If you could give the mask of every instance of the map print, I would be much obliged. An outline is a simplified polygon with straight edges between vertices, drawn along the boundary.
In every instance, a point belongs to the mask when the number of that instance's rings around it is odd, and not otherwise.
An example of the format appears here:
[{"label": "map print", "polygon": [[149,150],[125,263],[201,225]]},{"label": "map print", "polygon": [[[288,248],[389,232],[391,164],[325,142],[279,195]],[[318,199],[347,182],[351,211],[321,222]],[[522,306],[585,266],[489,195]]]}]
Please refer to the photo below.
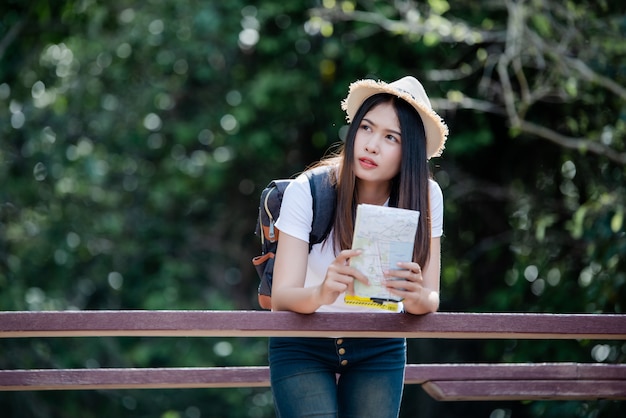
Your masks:
[{"label": "map print", "polygon": [[352,249],[363,249],[362,255],[350,259],[350,265],[356,268],[367,276],[370,282],[369,287],[356,280],[354,284],[356,297],[369,299],[374,302],[381,301],[400,301],[401,299],[387,291],[382,283],[384,279],[383,271],[391,269],[397,269],[397,262],[406,262],[412,260],[415,236],[420,213],[416,211],[375,205],[361,204],[357,206],[357,212]]}]

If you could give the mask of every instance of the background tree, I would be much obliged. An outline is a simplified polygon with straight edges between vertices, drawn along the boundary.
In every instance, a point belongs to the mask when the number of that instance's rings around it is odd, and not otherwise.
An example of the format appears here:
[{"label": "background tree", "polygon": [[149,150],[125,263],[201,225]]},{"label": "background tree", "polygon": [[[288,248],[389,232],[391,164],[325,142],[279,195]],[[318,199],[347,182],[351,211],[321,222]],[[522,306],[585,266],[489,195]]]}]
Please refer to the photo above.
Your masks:
[{"label": "background tree", "polygon": [[[440,183],[450,185],[446,190],[446,232],[449,257],[444,262],[444,297],[452,289],[444,307],[454,309],[559,312],[622,312],[625,298],[623,254],[624,154],[624,47],[613,42],[624,34],[624,11],[605,3],[569,2],[506,2],[501,6],[491,4],[478,10],[473,2],[455,2],[453,8],[446,2],[429,1],[429,7],[421,7],[413,2],[394,2],[393,11],[383,14],[377,2],[355,11],[334,7],[317,8],[314,15],[359,38],[370,38],[381,31],[431,46],[430,57],[438,57],[437,61],[419,59],[420,69],[429,79],[445,86],[446,96],[435,103],[438,108],[448,110],[453,122],[452,136],[438,173]],[[623,361],[623,344],[594,344],[586,341],[579,344],[550,342],[481,344],[477,351],[494,360],[535,360]],[[552,408],[538,402],[529,409],[540,416],[586,414],[589,404],[570,404]],[[432,48],[455,53],[432,54]]]},{"label": "background tree", "polygon": [[[607,2],[514,1],[479,3],[467,1],[262,1],[252,5],[236,0],[225,2],[165,1],[97,3],[88,1],[24,2],[9,0],[0,5],[0,279],[0,304],[3,310],[82,309],[256,309],[256,276],[249,261],[259,249],[253,232],[260,189],[272,178],[290,176],[320,157],[337,142],[346,119],[338,106],[352,80],[365,77],[392,80],[410,72],[420,78],[452,130],[444,156],[432,164],[446,201],[441,308],[457,311],[622,312],[625,301],[624,178],[625,84],[624,39],[626,18],[623,7]],[[264,339],[104,339],[0,341],[2,368],[253,365],[266,364]],[[0,404],[9,416],[47,417],[70,416],[254,417],[273,416],[269,390],[263,389],[0,393]],[[410,340],[409,354],[413,362],[480,361],[623,361],[624,343]],[[520,402],[435,403],[417,387],[407,386],[402,416],[534,416],[613,416],[623,402]]]}]

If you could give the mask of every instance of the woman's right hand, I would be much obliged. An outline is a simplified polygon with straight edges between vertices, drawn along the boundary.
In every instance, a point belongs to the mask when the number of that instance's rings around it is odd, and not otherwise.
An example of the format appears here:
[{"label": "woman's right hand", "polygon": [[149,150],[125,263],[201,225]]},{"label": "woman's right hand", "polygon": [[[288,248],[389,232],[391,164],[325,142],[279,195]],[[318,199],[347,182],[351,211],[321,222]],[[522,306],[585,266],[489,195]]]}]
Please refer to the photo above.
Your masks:
[{"label": "woman's right hand", "polygon": [[359,255],[363,252],[358,250],[343,250],[328,267],[324,281],[317,287],[318,295],[318,300],[321,305],[326,305],[334,303],[339,296],[343,293],[354,294],[354,280],[358,280],[366,285],[370,285],[367,277],[357,270],[349,265],[349,259]]}]

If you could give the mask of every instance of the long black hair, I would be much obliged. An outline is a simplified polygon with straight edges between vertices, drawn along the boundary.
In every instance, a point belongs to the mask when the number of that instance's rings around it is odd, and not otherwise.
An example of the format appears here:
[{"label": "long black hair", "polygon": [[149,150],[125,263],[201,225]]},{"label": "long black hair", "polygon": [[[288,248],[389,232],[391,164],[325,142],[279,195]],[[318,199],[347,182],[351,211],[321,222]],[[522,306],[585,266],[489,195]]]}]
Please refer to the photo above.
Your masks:
[{"label": "long black hair", "polygon": [[426,139],[422,119],[414,108],[407,102],[393,95],[382,93],[371,96],[365,100],[356,113],[349,127],[344,144],[338,155],[323,162],[324,164],[339,163],[339,169],[337,175],[337,204],[334,223],[334,240],[333,244],[335,251],[351,248],[357,204],[356,187],[356,178],[354,172],[354,143],[357,132],[365,115],[375,107],[385,103],[392,103],[400,123],[402,152],[400,172],[391,180],[390,206],[421,211],[416,235],[413,259],[422,266],[426,264],[430,255],[431,225],[429,190],[430,168],[427,157]]}]

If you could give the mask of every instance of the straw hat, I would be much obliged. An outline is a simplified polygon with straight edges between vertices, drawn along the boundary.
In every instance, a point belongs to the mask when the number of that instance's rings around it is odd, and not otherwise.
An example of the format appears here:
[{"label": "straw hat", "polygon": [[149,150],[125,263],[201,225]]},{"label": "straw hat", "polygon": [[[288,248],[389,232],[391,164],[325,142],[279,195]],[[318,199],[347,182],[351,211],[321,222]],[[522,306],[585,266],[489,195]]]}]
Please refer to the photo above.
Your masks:
[{"label": "straw hat", "polygon": [[433,110],[429,99],[421,83],[415,77],[407,76],[390,83],[368,79],[360,80],[351,84],[349,88],[349,94],[341,104],[342,109],[347,112],[347,119],[350,123],[360,107],[367,98],[379,93],[386,93],[394,95],[406,101],[414,107],[422,119],[425,130],[427,145],[427,159],[440,156],[443,151],[448,133],[448,129],[442,118]]}]

